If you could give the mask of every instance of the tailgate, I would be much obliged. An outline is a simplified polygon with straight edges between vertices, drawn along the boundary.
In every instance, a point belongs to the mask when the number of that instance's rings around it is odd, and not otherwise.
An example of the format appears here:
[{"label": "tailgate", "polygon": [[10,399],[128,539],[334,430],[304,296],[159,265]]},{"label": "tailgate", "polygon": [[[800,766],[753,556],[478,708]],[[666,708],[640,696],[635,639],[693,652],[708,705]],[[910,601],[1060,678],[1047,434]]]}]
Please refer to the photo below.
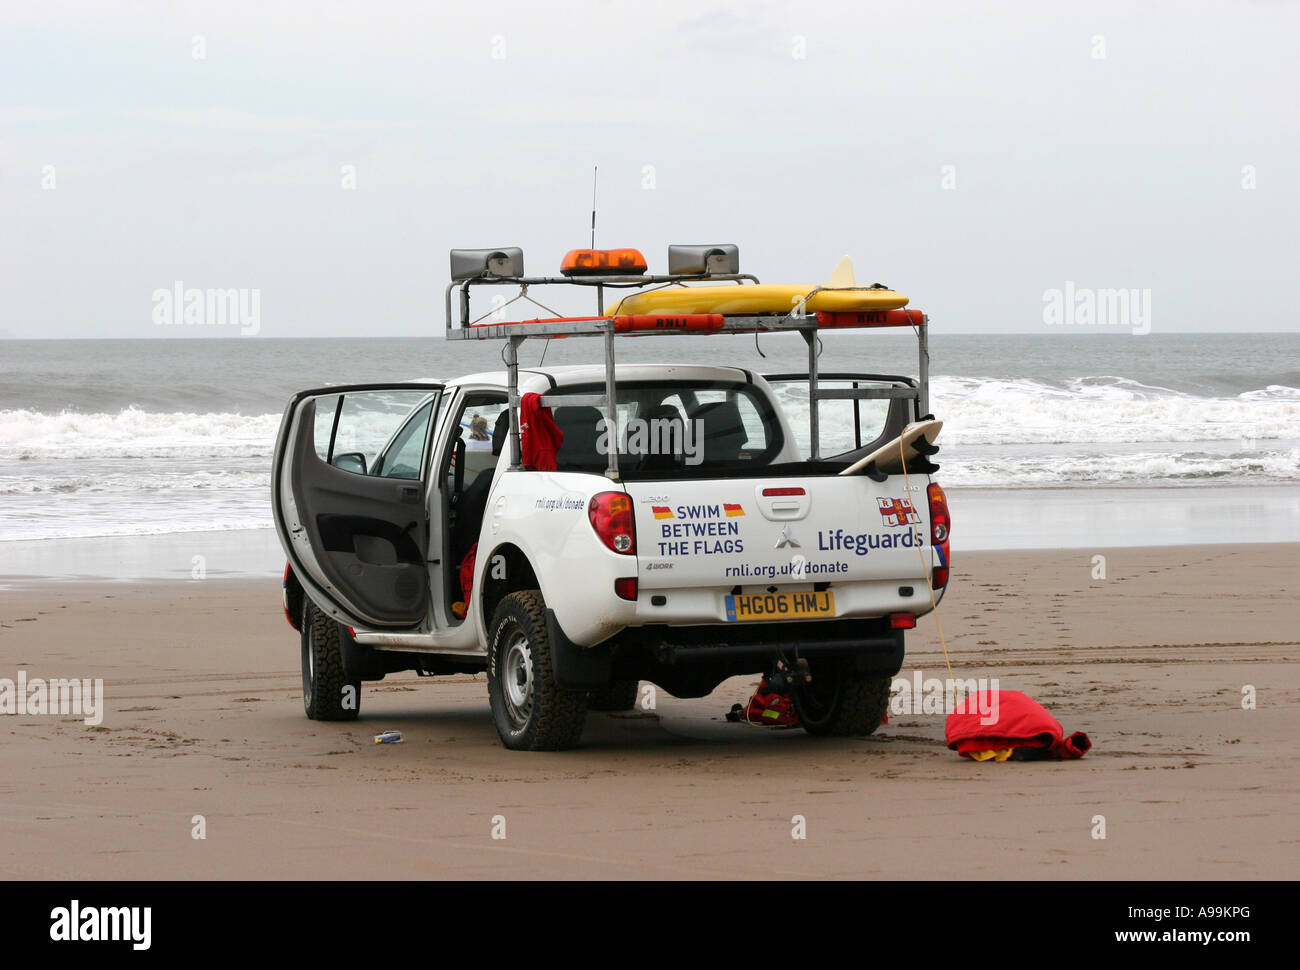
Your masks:
[{"label": "tailgate", "polygon": [[635,507],[639,584],[642,589],[749,586],[763,584],[889,580],[924,582],[932,565],[925,477],[913,477],[910,494],[901,476],[879,483],[861,475],[768,479],[712,480],[681,482],[628,482],[625,486]]}]

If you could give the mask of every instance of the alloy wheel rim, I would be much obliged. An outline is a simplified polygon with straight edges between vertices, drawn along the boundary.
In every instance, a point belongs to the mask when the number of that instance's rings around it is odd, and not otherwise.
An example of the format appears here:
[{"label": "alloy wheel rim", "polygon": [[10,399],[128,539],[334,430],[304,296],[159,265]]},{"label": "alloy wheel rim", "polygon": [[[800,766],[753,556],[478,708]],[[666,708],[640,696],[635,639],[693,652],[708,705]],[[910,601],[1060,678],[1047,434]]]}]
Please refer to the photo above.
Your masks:
[{"label": "alloy wheel rim", "polygon": [[525,723],[531,711],[533,696],[533,685],[530,643],[527,638],[521,634],[513,639],[507,649],[503,669],[503,693],[513,720],[519,724]]}]

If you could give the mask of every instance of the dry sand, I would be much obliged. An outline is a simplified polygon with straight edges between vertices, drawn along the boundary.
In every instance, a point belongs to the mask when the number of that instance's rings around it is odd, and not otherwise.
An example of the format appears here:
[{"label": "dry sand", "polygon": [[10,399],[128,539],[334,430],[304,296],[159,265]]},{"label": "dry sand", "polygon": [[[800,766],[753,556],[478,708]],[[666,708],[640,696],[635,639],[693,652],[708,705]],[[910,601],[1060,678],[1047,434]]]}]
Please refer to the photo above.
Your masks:
[{"label": "dry sand", "polygon": [[[71,717],[13,716],[0,720],[0,876],[7,878],[773,878],[1295,878],[1300,857],[1294,742],[1300,722],[1300,611],[1295,602],[1300,546],[1278,544],[1105,550],[1107,580],[1092,579],[1092,551],[962,554],[941,616],[958,677],[992,677],[1043,702],[1069,730],[1089,732],[1096,748],[1078,762],[975,764],[944,748],[942,715],[895,716],[871,738],[830,740],[727,723],[722,714],[749,695],[754,679],[736,677],[708,698],[682,702],[660,693],[656,713],[590,716],[581,749],[551,755],[507,752],[495,737],[482,678],[423,679],[401,674],[365,688],[361,721],[349,724],[308,722],[302,714],[297,638],[281,617],[277,581],[229,580],[163,584],[37,584],[0,592],[0,677],[103,677],[109,710],[98,728]],[[903,673],[945,674],[933,617],[911,636]],[[403,745],[374,745],[372,735],[390,727],[406,732]],[[1242,710],[1243,684],[1257,688],[1257,710]],[[805,816],[807,839],[791,839],[794,815]],[[191,838],[195,814],[206,817],[206,840]],[[504,816],[506,839],[492,839],[494,816]],[[1092,838],[1097,815],[1105,816],[1106,839]]]}]

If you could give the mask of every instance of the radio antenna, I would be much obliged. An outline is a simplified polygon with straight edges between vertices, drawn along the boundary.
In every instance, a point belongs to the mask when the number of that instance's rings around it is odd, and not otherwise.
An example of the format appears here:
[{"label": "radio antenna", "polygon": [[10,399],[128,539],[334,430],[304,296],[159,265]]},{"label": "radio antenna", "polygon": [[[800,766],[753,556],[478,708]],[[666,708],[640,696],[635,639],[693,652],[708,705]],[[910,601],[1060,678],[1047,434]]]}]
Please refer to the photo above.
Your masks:
[{"label": "radio antenna", "polygon": [[596,205],[596,195],[598,166],[593,166],[593,194],[592,205],[591,228],[591,249],[595,248]]}]

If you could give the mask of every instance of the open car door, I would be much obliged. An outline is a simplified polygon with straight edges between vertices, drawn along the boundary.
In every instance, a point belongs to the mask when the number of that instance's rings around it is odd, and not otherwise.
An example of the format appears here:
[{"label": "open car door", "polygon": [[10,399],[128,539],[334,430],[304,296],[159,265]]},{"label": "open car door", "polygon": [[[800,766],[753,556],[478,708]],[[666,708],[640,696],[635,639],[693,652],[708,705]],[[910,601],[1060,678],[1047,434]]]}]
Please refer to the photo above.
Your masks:
[{"label": "open car door", "polygon": [[428,551],[431,547],[428,508],[428,458],[444,386],[431,383],[386,383],[324,388],[300,392],[288,403],[277,438],[272,475],[272,505],[276,530],[294,572],[312,600],[327,614],[348,625],[366,628],[417,629],[425,622],[429,605]]}]

